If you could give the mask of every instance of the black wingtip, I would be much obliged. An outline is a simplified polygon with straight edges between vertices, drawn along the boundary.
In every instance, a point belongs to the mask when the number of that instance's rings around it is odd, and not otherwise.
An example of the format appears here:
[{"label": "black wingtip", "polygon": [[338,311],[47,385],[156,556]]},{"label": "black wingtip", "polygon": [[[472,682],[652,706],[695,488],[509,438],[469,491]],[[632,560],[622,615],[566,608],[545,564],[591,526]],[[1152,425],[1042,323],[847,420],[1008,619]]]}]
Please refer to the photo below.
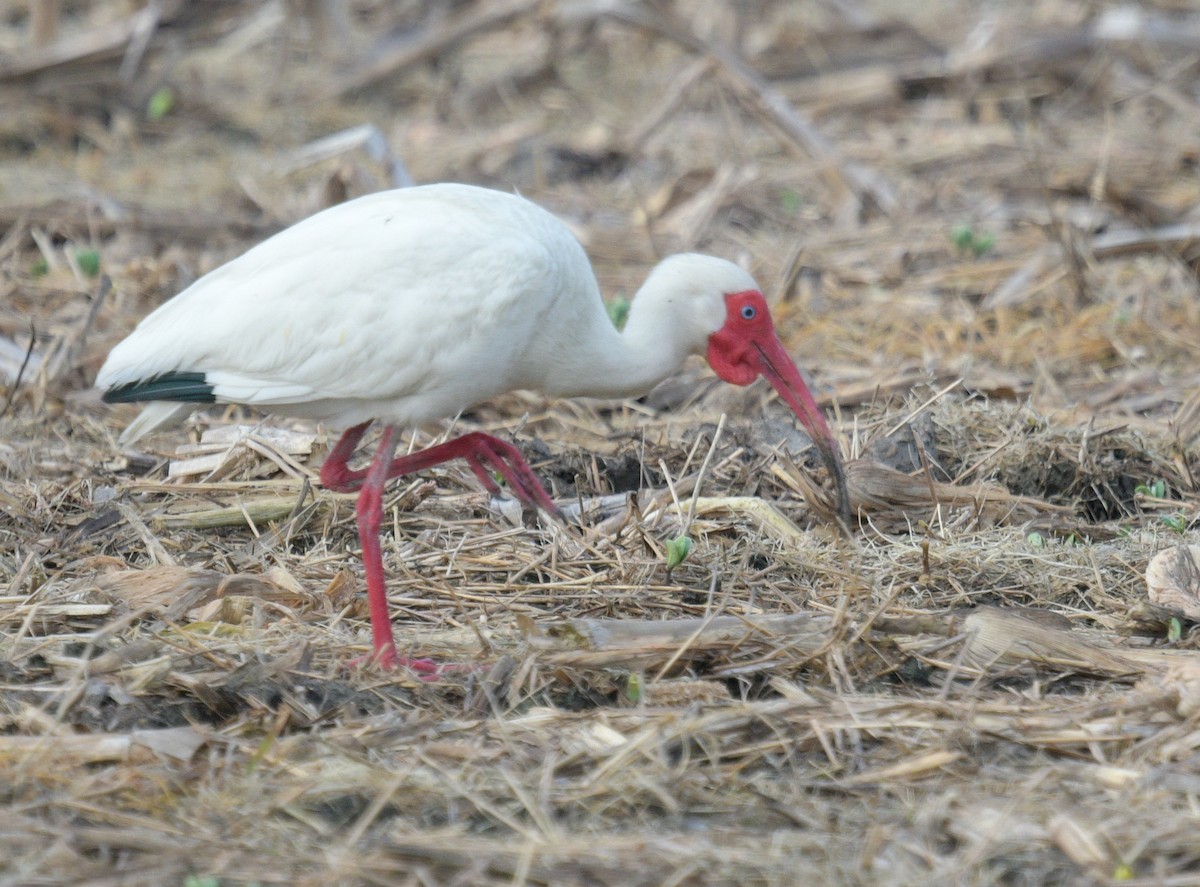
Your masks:
[{"label": "black wingtip", "polygon": [[128,383],[111,388],[103,393],[102,400],[107,403],[127,403],[156,400],[201,403],[212,403],[216,400],[213,386],[206,382],[204,373],[186,372],[170,372],[148,379]]}]

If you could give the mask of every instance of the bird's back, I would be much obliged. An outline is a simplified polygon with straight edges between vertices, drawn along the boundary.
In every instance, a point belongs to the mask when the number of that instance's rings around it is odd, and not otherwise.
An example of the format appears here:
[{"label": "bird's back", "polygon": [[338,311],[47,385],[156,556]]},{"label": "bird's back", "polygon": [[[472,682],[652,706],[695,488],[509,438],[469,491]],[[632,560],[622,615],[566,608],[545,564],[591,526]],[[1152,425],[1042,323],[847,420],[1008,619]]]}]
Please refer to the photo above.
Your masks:
[{"label": "bird's back", "polygon": [[346,424],[372,419],[415,424],[446,416],[504,391],[530,384],[540,331],[548,314],[565,302],[592,302],[591,311],[603,315],[588,259],[567,228],[549,213],[515,195],[462,185],[431,185],[369,195],[318,213],[273,237],[207,275],[153,312],[111,353],[96,381],[100,388],[131,393],[126,399],[152,399],[151,379],[202,379],[174,400],[243,402],[276,412],[311,416]]}]

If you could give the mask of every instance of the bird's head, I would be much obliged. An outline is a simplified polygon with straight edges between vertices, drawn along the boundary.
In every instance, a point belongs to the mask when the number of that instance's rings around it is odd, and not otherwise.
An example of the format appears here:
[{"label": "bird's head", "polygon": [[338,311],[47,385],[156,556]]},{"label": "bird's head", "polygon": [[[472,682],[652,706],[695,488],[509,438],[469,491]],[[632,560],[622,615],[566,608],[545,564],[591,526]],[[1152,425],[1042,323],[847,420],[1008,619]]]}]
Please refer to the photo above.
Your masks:
[{"label": "bird's head", "polygon": [[[839,449],[824,416],[795,365],[779,340],[763,293],[749,273],[727,260],[696,254],[681,254],[667,257],[654,270],[633,302],[628,328],[638,327],[650,336],[662,336],[664,330],[674,330],[673,340],[686,352],[703,354],[721,380],[744,387],[761,376],[767,379],[793,411],[814,442],[837,487],[840,517],[849,526],[850,510],[846,480]],[[647,344],[668,347],[666,341]]]},{"label": "bird's head", "polygon": [[749,385],[761,376],[766,378],[793,411],[815,444],[837,488],[840,516],[849,525],[850,510],[845,473],[838,446],[821,410],[804,381],[799,370],[780,342],[765,299],[761,291],[749,276],[729,263],[721,263],[730,267],[718,269],[721,309],[719,322],[714,319],[718,314],[712,299],[710,324],[719,323],[707,336],[705,356],[715,373],[724,381],[741,386]]}]

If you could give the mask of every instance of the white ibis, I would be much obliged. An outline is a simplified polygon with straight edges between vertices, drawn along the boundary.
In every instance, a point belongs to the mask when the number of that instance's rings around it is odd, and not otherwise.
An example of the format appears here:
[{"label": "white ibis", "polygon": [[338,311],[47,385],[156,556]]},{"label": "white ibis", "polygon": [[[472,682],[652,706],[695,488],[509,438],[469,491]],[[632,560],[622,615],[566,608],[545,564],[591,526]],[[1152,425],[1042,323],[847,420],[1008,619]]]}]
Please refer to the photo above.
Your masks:
[{"label": "white ibis", "polygon": [[[146,317],[110,354],[95,381],[107,403],[153,401],[121,436],[125,443],[206,403],[241,403],[279,414],[316,418],[346,430],[325,461],[320,474],[324,487],[338,492],[361,488],[356,510],[368,590],[375,660],[384,668],[415,662],[397,657],[390,621],[379,538],[385,482],[461,456],[490,493],[499,490],[489,471],[496,471],[525,503],[558,513],[549,495],[513,445],[478,431],[396,459],[397,428],[443,419],[509,390],[528,389],[549,395],[612,398],[640,395],[674,372],[693,354],[704,355],[720,379],[743,386],[765,376],[807,428],[838,488],[841,513],[850,514],[838,446],[800,374],[778,339],[764,297],[751,276],[727,260],[694,254],[671,255],[656,267],[636,295],[623,333],[609,321],[588,257],[565,225],[546,211],[519,196],[461,184],[439,184],[370,194],[320,212],[285,230],[203,277]],[[384,424],[372,462],[365,470],[350,469],[348,461],[373,420]]]}]

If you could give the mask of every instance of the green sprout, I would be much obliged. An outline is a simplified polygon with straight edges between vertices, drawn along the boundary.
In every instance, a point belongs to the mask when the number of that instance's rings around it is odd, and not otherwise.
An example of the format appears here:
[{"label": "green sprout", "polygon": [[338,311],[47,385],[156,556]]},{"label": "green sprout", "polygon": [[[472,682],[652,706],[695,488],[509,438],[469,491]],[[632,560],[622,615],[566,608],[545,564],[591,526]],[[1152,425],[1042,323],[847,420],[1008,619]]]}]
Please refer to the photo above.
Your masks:
[{"label": "green sprout", "polygon": [[628,700],[636,704],[642,702],[644,695],[644,688],[643,679],[641,674],[630,674],[627,678],[625,689],[625,695]]},{"label": "green sprout", "polygon": [[76,251],[75,255],[75,259],[81,272],[89,277],[94,277],[98,275],[100,270],[100,255],[97,250],[88,248]]},{"label": "green sprout", "polygon": [[666,566],[668,577],[671,572],[687,558],[694,546],[693,540],[688,535],[682,535],[667,542],[667,557]]},{"label": "green sprout", "polygon": [[1031,547],[1040,549],[1045,547],[1046,543],[1044,537],[1038,532],[1034,531],[1029,533],[1027,536],[1027,542]]},{"label": "green sprout", "polygon": [[1164,480],[1156,480],[1149,484],[1138,484],[1135,488],[1135,493],[1149,497],[1159,499],[1165,498],[1166,492],[1166,486]]},{"label": "green sprout", "polygon": [[628,318],[631,306],[631,301],[626,297],[621,295],[615,297],[606,303],[606,308],[610,319],[613,324],[618,330],[622,330]]},{"label": "green sprout", "polygon": [[1182,621],[1177,617],[1172,617],[1169,621],[1167,637],[1169,642],[1176,643],[1180,641],[1182,637]]},{"label": "green sprout", "polygon": [[30,268],[30,276],[36,279],[45,276],[49,271],[49,264],[44,256],[38,256],[33,262]]},{"label": "green sprout", "polygon": [[960,253],[972,253],[977,259],[995,247],[996,238],[990,234],[978,234],[969,225],[959,224],[952,228],[950,234],[951,242]]},{"label": "green sprout", "polygon": [[162,87],[153,93],[148,101],[146,109],[146,119],[151,122],[158,122],[165,118],[174,108],[176,98],[173,90],[168,87]]},{"label": "green sprout", "polygon": [[1188,521],[1183,515],[1175,515],[1171,516],[1161,516],[1162,523],[1175,532],[1182,534],[1186,532],[1188,525]]}]

